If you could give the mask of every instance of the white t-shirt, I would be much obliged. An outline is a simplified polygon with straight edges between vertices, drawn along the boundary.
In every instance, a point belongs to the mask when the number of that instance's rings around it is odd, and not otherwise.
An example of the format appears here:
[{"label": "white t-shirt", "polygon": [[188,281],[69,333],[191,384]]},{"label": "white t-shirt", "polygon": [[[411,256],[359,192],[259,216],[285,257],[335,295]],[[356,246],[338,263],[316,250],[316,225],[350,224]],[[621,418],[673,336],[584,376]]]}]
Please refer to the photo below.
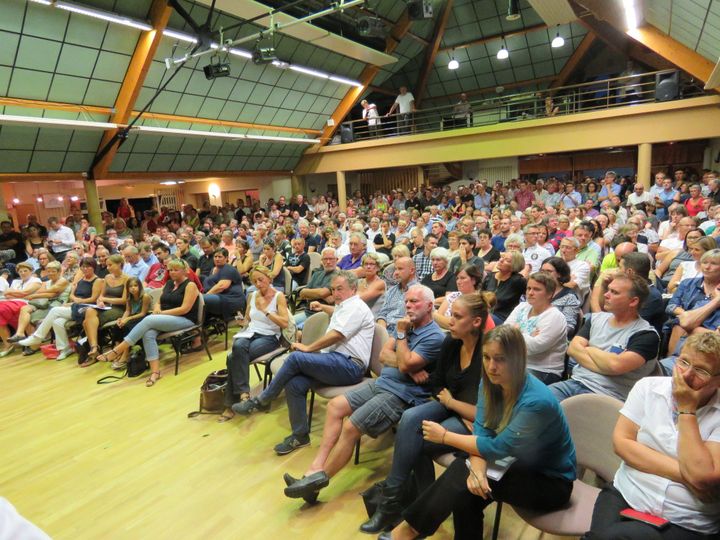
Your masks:
[{"label": "white t-shirt", "polygon": [[591,268],[589,263],[576,258],[566,264],[570,267],[572,280],[575,282],[582,297],[588,294],[590,287],[590,280]]},{"label": "white t-shirt", "polygon": [[367,368],[370,358],[375,327],[375,320],[372,312],[366,303],[359,296],[354,295],[336,306],[328,327],[327,332],[334,330],[342,334],[346,339],[323,350],[323,352],[338,352],[362,360]]},{"label": "white t-shirt", "polygon": [[629,205],[634,206],[638,204],[645,203],[652,201],[653,199],[652,195],[645,191],[639,196],[633,191],[627,198]]},{"label": "white t-shirt", "polygon": [[545,248],[536,244],[536,245],[525,249],[523,253],[525,259],[525,263],[531,265],[531,273],[538,272],[540,269],[544,260],[552,256],[551,252]]},{"label": "white t-shirt", "polygon": [[[683,484],[677,483],[660,476],[642,472],[623,462],[615,475],[614,485],[633,509],[662,517],[679,526],[705,534],[720,532],[720,502],[702,503]],[[620,413],[640,427],[636,437],[638,442],[664,455],[677,459],[678,431],[673,414],[672,377],[645,377],[635,383]],[[702,440],[720,443],[720,395],[716,392],[715,396],[703,407],[697,410],[697,420]]]},{"label": "white t-shirt", "polygon": [[415,101],[414,95],[410,92],[408,92],[404,95],[398,95],[395,101],[398,105],[400,114],[404,114],[412,112],[412,108],[411,103]]},{"label": "white t-shirt", "polygon": [[664,248],[671,250],[675,250],[682,249],[684,244],[683,240],[678,239],[680,238],[674,237],[676,238],[667,238],[661,241],[659,247]]},{"label": "white t-shirt", "polygon": [[564,360],[568,345],[567,338],[567,322],[564,315],[553,305],[538,316],[530,317],[532,306],[526,302],[522,302],[513,310],[504,323],[508,325],[518,325],[526,343],[527,351],[527,367],[542,372],[562,375],[564,368]]},{"label": "white t-shirt", "polygon": [[369,127],[370,126],[380,125],[379,115],[375,104],[369,104],[367,109],[363,108],[362,115],[363,119],[367,119]]}]

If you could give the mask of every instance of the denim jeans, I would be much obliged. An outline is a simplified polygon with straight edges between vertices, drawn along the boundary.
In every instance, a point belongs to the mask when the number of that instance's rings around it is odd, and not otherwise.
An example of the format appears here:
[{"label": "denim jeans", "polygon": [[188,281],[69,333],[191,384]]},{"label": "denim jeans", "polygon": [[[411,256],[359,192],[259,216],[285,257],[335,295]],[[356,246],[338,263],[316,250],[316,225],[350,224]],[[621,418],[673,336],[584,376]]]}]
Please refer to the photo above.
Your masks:
[{"label": "denim jeans", "polygon": [[180,330],[194,326],[196,324],[186,318],[172,315],[156,314],[152,314],[147,316],[131,330],[124,340],[132,346],[142,339],[147,361],[153,361],[159,359],[159,353],[157,341],[157,336],[162,333]]},{"label": "denim jeans", "polygon": [[322,353],[306,353],[295,351],[289,355],[268,386],[258,397],[261,403],[265,404],[269,403],[279,395],[284,387],[286,394],[286,398],[292,432],[296,437],[304,437],[309,433],[306,400],[308,391],[315,386],[326,385],[335,385],[339,386],[356,384],[361,381],[366,370],[344,354],[336,352]]},{"label": "denim jeans", "polygon": [[548,387],[558,400],[560,402],[568,398],[576,395],[593,393],[591,390],[581,383],[572,379],[568,379],[548,386]]},{"label": "denim jeans", "polygon": [[213,294],[204,294],[203,298],[205,302],[205,308],[207,313],[222,316],[226,320],[231,320],[238,311],[244,312],[246,305],[246,301],[244,297],[242,298],[235,296],[231,297],[227,297],[223,295]]},{"label": "denim jeans", "polygon": [[239,337],[234,340],[231,353],[227,357],[228,382],[225,392],[225,403],[228,407],[237,402],[237,397],[241,394],[250,391],[249,380],[249,365],[250,361],[270,352],[279,346],[279,340],[273,335],[254,334],[251,338]]},{"label": "denim jeans", "polygon": [[391,471],[386,480],[386,486],[390,488],[400,487],[405,484],[411,472],[415,469],[419,491],[429,486],[434,480],[434,466],[431,458],[435,456],[456,451],[454,447],[426,442],[423,438],[422,427],[423,419],[439,423],[449,431],[466,435],[468,431],[462,420],[437,401],[433,400],[408,409],[404,413],[397,427]]}]

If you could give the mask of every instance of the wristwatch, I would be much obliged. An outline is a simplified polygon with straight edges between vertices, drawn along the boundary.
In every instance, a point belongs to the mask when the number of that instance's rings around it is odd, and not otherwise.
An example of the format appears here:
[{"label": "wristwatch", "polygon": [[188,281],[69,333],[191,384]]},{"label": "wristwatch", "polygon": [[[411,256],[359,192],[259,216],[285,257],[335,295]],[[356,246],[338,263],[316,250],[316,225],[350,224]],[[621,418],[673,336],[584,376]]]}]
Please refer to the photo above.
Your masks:
[{"label": "wristwatch", "polygon": [[397,340],[402,340],[406,339],[406,334],[403,332],[397,332],[396,337]]}]

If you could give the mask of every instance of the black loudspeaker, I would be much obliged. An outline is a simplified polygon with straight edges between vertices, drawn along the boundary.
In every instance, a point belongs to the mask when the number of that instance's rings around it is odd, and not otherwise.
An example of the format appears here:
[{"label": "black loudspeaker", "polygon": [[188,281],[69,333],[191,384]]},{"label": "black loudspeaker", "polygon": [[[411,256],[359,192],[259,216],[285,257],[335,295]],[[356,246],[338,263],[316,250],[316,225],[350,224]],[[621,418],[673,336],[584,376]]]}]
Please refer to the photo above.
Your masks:
[{"label": "black loudspeaker", "polygon": [[669,101],[677,98],[679,93],[680,76],[679,71],[677,71],[670,73],[660,73],[656,74],[655,100],[659,101]]},{"label": "black loudspeaker", "polygon": [[410,20],[418,20],[433,19],[433,5],[431,1],[427,0],[411,0],[407,2],[408,13]]},{"label": "black loudspeaker", "polygon": [[340,129],[341,143],[345,144],[354,142],[354,137],[353,124],[349,122],[341,123]]}]

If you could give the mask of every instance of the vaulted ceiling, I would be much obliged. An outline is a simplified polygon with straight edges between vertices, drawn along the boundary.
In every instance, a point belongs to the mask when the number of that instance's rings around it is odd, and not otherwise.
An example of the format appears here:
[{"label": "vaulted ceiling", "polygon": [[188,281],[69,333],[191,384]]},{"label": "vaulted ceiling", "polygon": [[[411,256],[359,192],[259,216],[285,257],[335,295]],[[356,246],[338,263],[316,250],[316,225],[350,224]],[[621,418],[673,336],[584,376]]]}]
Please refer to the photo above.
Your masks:
[{"label": "vaulted ceiling", "polygon": [[[47,5],[47,0],[0,0],[0,114],[106,122],[112,118],[129,85],[133,91],[128,122],[154,98],[138,126],[231,134],[228,138],[133,132],[107,163],[107,172],[285,171],[293,169],[309,144],[284,140],[245,140],[242,135],[306,140],[326,137],[333,131],[325,125],[330,116],[358,115],[354,104],[364,95],[388,100],[402,84],[409,87],[430,107],[450,102],[462,91],[476,96],[502,85],[507,91],[532,90],[568,81],[583,42],[582,54],[602,55],[603,28],[618,24],[589,1],[570,4],[580,19],[550,28],[526,0],[520,0],[520,19],[506,21],[508,0],[433,0],[434,18],[409,22],[404,0],[368,0],[362,8],[351,8],[274,35],[274,44],[280,64],[257,65],[244,56],[229,54],[230,76],[207,81],[202,68],[210,62],[210,56],[189,59],[177,72],[167,69],[166,60],[180,58],[195,46],[183,38],[164,36],[135,82],[127,74],[145,31]],[[43,173],[87,171],[107,134],[100,130],[0,125],[0,173]],[[714,63],[720,53],[720,0],[657,0],[646,3],[645,19],[658,30]],[[328,2],[317,0],[294,2],[267,0],[264,5],[250,0],[218,0],[210,20],[212,29],[229,28],[222,37],[234,40],[265,30],[268,21],[244,22],[241,14],[278,8],[297,18],[326,9]],[[83,0],[81,4],[147,22],[159,0]],[[380,18],[389,37],[371,38],[358,35],[358,19],[370,15]],[[206,21],[213,0],[180,0],[181,7],[197,21]],[[166,20],[166,29],[192,34],[189,24],[174,9]],[[565,39],[565,46],[552,49],[550,41],[558,33]],[[495,56],[504,41],[510,58],[500,61]],[[238,46],[241,55],[253,49],[254,40]],[[446,67],[451,57],[459,61],[459,69],[451,71]],[[592,49],[587,46],[597,33],[599,38]],[[623,4],[616,0],[594,4]],[[543,0],[550,4],[566,0]]]}]

